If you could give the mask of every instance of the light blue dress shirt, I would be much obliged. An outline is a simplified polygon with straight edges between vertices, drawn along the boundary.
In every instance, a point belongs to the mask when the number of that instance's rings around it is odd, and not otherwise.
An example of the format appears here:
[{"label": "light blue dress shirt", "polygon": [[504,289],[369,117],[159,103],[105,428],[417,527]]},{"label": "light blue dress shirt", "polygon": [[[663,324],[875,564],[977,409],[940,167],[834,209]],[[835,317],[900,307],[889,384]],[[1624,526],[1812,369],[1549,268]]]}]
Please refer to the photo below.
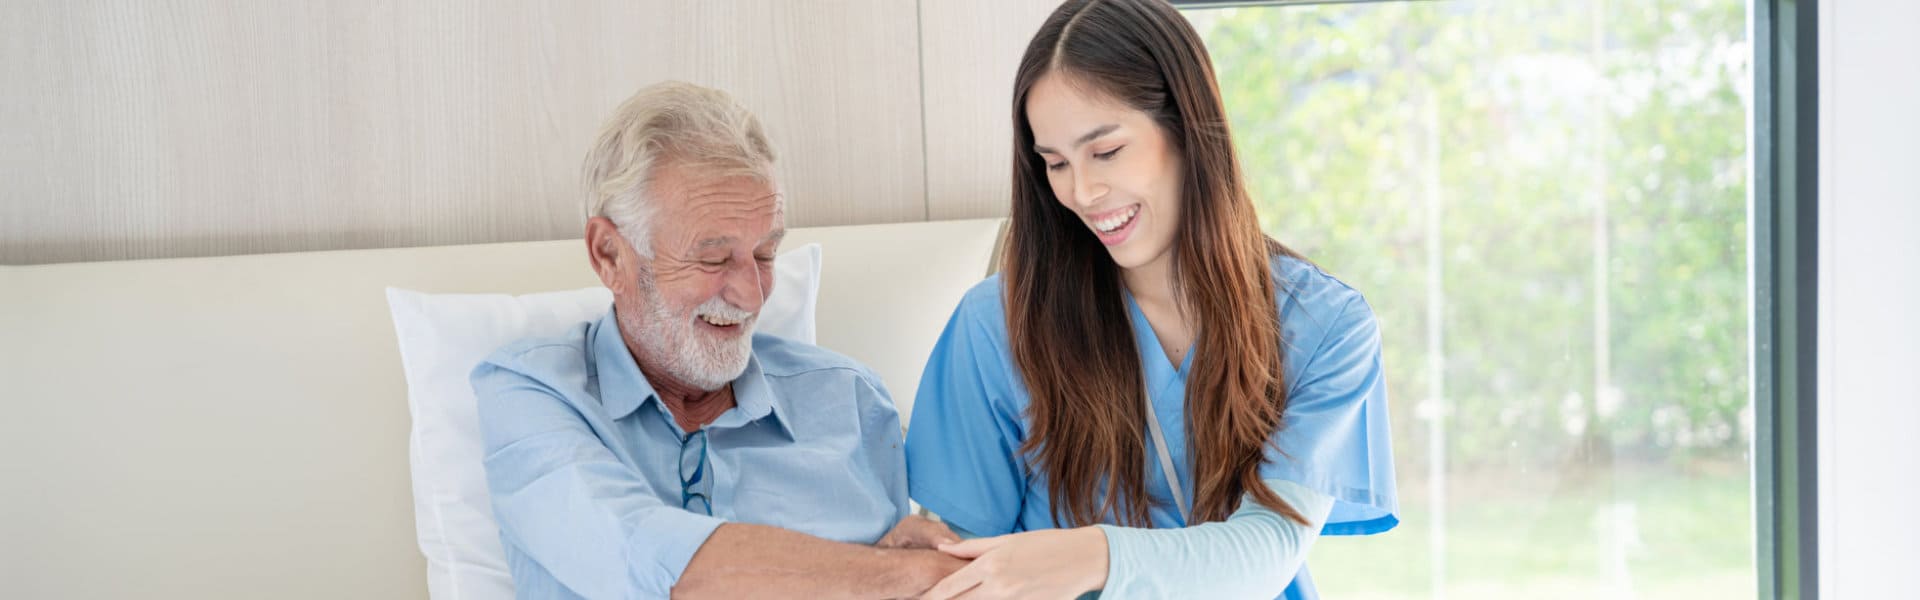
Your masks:
[{"label": "light blue dress shirt", "polygon": [[[1276,299],[1287,353],[1283,374],[1290,387],[1282,428],[1260,471],[1262,479],[1290,482],[1333,499],[1322,535],[1360,535],[1387,531],[1398,522],[1379,334],[1372,310],[1359,293],[1307,262],[1277,256],[1270,265],[1279,288]],[[1018,450],[1031,430],[1025,414],[1029,399],[1009,351],[1001,280],[997,275],[971,289],[960,303],[928,362],[916,399],[907,452],[912,498],[972,534],[992,535],[1054,527],[1044,475],[1030,471]],[[1130,295],[1126,300],[1152,406],[1162,426],[1183,491],[1194,490],[1185,429],[1185,384],[1195,356],[1190,352],[1179,366],[1171,363]],[[1158,460],[1143,455],[1151,506],[1148,514],[1155,528],[1185,527]],[[1310,598],[1318,596],[1303,565],[1281,597]]]},{"label": "light blue dress shirt", "polygon": [[744,373],[732,382],[736,405],[705,427],[713,516],[683,510],[680,464],[684,436],[636,365],[610,312],[596,322],[580,324],[558,339],[523,340],[502,348],[473,370],[492,503],[518,595],[523,598],[666,598],[695,552],[723,521],[770,525],[841,542],[873,544],[908,512],[900,419],[877,376],[854,361],[818,347],[767,335],[754,336],[752,357]]}]

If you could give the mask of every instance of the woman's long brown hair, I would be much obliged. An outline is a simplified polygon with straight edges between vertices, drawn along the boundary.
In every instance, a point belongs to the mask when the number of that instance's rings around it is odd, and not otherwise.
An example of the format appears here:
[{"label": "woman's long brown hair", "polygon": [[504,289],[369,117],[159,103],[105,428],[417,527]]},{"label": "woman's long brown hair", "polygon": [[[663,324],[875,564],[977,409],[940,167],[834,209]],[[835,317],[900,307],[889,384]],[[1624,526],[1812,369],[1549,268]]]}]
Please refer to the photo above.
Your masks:
[{"label": "woman's long brown hair", "polygon": [[1130,526],[1149,526],[1144,460],[1148,460],[1142,364],[1121,290],[1118,267],[1088,228],[1053,196],[1041,159],[1030,150],[1035,141],[1025,110],[1029,92],[1044,75],[1057,74],[1149,114],[1173,142],[1183,162],[1180,219],[1173,247],[1175,288],[1181,310],[1196,326],[1193,366],[1188,380],[1185,418],[1194,483],[1192,524],[1226,519],[1245,495],[1303,525],[1307,521],[1262,482],[1258,473],[1287,403],[1282,367],[1284,354],[1270,262],[1275,254],[1296,255],[1261,232],[1234,153],[1211,62],[1199,36],[1176,10],[1160,0],[1070,0],[1053,12],[1028,45],[1017,72],[1013,98],[1013,207],[1003,275],[1011,348],[1029,394],[1030,435],[1020,450],[1045,476],[1055,524],[1085,525],[1107,519]]}]

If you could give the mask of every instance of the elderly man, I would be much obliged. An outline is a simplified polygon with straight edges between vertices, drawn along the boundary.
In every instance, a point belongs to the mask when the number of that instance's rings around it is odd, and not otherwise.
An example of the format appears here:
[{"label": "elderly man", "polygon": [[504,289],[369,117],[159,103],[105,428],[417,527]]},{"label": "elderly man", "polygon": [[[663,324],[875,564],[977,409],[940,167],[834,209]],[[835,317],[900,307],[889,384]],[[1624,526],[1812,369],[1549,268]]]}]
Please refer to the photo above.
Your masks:
[{"label": "elderly man", "polygon": [[901,597],[917,595],[964,563],[927,548],[956,538],[944,527],[909,515],[899,416],[877,377],[858,363],[818,347],[753,333],[757,313],[771,291],[773,259],[784,233],[782,201],[773,174],[774,154],[756,118],[721,92],[677,82],[642,89],[605,125],[584,166],[585,185],[593,211],[584,233],[590,264],[615,297],[611,312],[556,339],[524,340],[500,349],[474,370],[492,502],[520,597],[662,598],[723,597]]}]

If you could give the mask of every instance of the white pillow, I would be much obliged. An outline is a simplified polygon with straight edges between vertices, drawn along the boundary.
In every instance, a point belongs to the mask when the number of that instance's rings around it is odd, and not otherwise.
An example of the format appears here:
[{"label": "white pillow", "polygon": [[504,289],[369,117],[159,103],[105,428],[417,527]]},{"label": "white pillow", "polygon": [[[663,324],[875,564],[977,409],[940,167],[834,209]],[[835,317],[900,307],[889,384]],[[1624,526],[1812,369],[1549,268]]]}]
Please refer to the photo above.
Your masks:
[{"label": "white pillow", "polygon": [[[412,427],[409,448],[419,547],[427,559],[430,596],[436,600],[509,600],[515,597],[487,490],[474,396],[468,378],[473,367],[499,347],[527,337],[561,337],[569,327],[601,317],[611,306],[611,293],[603,287],[515,296],[500,294],[430,294],[387,288],[407,384]],[[763,308],[755,330],[809,343],[815,341],[815,312],[821,260],[821,246],[812,243],[780,254],[775,261],[775,289]]]}]

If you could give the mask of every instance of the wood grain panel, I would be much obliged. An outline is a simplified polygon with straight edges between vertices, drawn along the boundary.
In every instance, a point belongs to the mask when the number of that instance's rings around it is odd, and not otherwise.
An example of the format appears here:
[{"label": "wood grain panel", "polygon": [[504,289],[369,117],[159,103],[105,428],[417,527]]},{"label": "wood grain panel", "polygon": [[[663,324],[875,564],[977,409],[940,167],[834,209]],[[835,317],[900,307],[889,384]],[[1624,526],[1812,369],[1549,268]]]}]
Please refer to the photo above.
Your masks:
[{"label": "wood grain panel", "polygon": [[[644,82],[679,79],[727,90],[760,115],[779,149],[789,201],[789,226],[807,226],[912,221],[925,219],[924,163],[921,143],[917,21],[914,3],[895,0],[848,0],[829,2],[750,0],[654,2],[642,7],[629,5],[556,20],[598,24],[585,47],[575,51],[581,62],[563,67],[560,77],[590,82],[618,82],[593,101],[594,123]],[[564,4],[554,10],[584,10],[581,4]]]},{"label": "wood grain panel", "polygon": [[1060,2],[1053,0],[921,0],[921,20],[927,145],[929,218],[934,219],[1005,217],[1008,211],[1011,170],[1011,98],[1013,79],[1020,57],[1037,27]]},{"label": "wood grain panel", "polygon": [[555,239],[578,236],[584,211],[577,185],[578,163],[601,120],[638,87],[668,77],[727,88],[762,115],[782,151],[793,226],[918,220],[925,217],[915,5],[891,0],[798,3],[769,0],[598,2],[343,1],[322,3],[213,1],[146,2],[25,0],[0,8],[0,78],[10,90],[0,101],[0,173],[0,263],[12,264]]}]

